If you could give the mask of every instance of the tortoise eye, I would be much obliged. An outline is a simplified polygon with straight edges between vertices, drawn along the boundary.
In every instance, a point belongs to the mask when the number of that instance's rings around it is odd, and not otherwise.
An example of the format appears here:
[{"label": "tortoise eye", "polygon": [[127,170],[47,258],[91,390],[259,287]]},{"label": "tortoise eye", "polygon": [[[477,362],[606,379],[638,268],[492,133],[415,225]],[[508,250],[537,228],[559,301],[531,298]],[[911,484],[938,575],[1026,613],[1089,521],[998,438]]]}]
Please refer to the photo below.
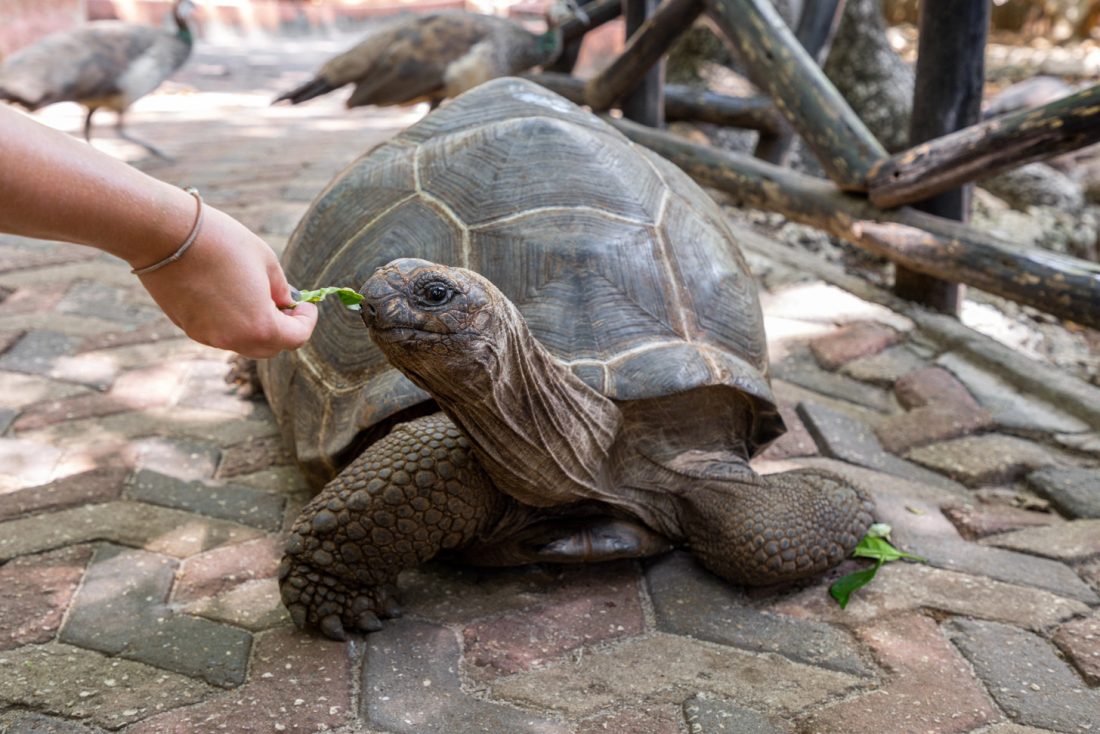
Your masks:
[{"label": "tortoise eye", "polygon": [[439,306],[443,305],[449,301],[453,295],[453,290],[446,284],[442,282],[436,281],[425,284],[420,290],[419,299],[425,306]]}]

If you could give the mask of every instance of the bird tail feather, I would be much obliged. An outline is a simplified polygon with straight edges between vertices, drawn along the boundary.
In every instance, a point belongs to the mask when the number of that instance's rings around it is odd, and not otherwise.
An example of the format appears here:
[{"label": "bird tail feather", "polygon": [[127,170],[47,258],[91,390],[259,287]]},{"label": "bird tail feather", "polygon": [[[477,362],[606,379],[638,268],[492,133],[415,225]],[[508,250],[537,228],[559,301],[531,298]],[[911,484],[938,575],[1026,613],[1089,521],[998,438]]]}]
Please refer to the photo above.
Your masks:
[{"label": "bird tail feather", "polygon": [[283,101],[288,101],[292,104],[299,104],[337,89],[321,77],[317,77],[302,85],[281,95],[272,101],[272,105]]}]

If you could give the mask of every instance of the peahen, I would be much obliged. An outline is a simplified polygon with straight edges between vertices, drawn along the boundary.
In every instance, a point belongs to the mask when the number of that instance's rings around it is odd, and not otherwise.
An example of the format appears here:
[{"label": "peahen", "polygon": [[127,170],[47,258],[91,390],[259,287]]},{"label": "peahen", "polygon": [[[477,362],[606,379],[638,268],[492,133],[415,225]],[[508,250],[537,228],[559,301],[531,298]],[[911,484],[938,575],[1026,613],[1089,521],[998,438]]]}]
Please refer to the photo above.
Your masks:
[{"label": "peahen", "polygon": [[531,33],[513,20],[464,11],[442,11],[424,14],[400,16],[381,23],[353,48],[329,60],[311,80],[277,98],[273,102],[288,101],[296,105],[349,84],[355,85],[346,107],[370,105],[405,105],[428,100],[432,106],[490,79],[513,74],[552,62],[561,52],[561,33],[555,27],[542,34]]},{"label": "peahen", "polygon": [[101,107],[115,110],[118,116],[116,126],[119,136],[138,144],[160,157],[167,157],[154,146],[128,135],[124,129],[124,112],[138,99],[154,90],[186,61],[192,49],[193,35],[185,19],[192,9],[191,0],[176,0],[172,12],[177,28],[173,31],[118,21],[99,21],[72,31],[55,33],[7,57],[0,65],[0,99],[11,101],[33,111],[56,102],[75,101],[87,108],[84,130],[85,139],[90,141],[93,114]]}]

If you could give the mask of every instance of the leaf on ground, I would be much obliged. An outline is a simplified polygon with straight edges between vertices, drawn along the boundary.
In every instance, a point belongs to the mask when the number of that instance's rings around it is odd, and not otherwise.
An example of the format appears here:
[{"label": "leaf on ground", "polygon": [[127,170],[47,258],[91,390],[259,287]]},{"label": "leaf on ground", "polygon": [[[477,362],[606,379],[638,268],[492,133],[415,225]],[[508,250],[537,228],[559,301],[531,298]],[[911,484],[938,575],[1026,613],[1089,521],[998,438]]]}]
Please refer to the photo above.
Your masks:
[{"label": "leaf on ground", "polygon": [[867,533],[852,552],[852,556],[874,559],[875,565],[846,575],[832,584],[829,589],[829,593],[838,603],[842,609],[846,607],[850,596],[854,591],[868,584],[885,563],[900,559],[905,559],[921,562],[926,562],[925,558],[900,551],[889,543],[885,538],[890,532],[890,527],[876,524],[869,529]]},{"label": "leaf on ground", "polygon": [[360,303],[364,300],[363,296],[353,289],[342,287],[324,287],[316,290],[305,290],[301,291],[297,302],[308,302],[317,303],[323,300],[330,295],[336,295],[340,300],[342,304],[350,310],[357,311],[361,309]]}]

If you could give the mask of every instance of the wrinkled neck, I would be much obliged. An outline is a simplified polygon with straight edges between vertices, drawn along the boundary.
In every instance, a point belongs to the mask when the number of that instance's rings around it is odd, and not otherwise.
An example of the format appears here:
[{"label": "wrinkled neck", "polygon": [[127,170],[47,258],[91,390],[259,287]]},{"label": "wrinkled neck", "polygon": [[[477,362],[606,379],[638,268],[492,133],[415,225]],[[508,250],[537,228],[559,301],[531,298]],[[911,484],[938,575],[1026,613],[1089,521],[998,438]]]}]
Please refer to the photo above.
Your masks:
[{"label": "wrinkled neck", "polygon": [[468,383],[432,392],[443,409],[470,437],[478,459],[500,489],[523,502],[535,506],[547,506],[603,496],[608,455],[623,421],[619,409],[608,399],[585,384],[534,339],[517,310],[507,302],[511,318],[503,319],[504,333],[494,341],[492,351],[479,360],[477,368],[466,373]]}]

